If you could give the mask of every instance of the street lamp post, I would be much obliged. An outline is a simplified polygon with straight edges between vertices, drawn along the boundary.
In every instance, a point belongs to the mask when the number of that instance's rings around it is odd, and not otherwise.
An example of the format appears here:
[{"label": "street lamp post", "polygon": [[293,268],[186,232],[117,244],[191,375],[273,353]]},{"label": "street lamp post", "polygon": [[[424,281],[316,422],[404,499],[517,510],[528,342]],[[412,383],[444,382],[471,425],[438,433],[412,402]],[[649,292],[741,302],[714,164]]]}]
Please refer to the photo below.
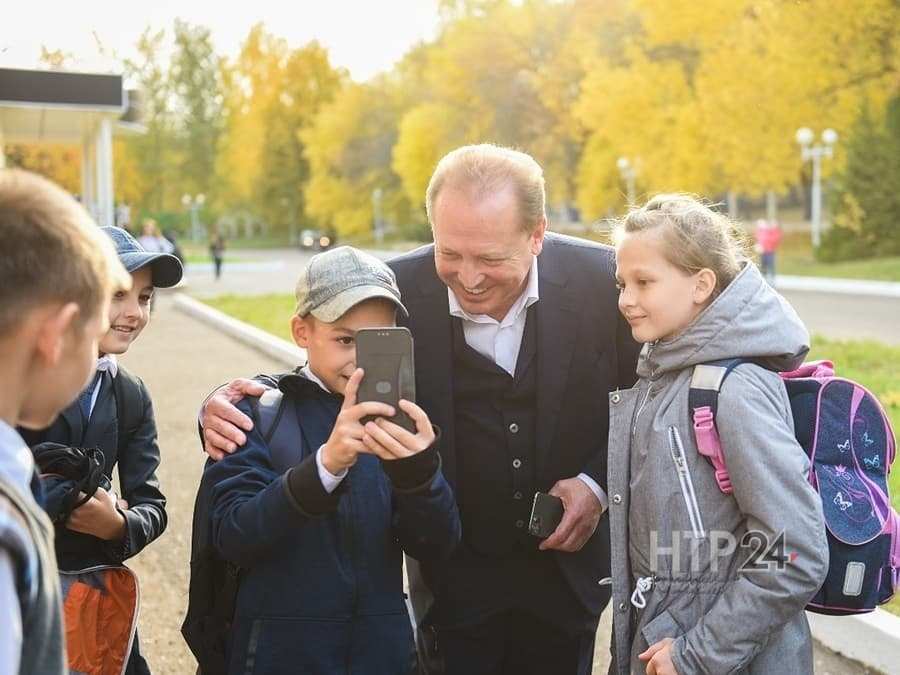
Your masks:
[{"label": "street lamp post", "polygon": [[617,164],[620,174],[626,185],[627,197],[629,205],[634,205],[636,196],[635,181],[637,172],[635,167],[629,159],[623,156],[617,160]]},{"label": "street lamp post", "polygon": [[382,216],[382,202],[383,192],[380,187],[374,189],[372,193],[373,213],[374,237],[376,242],[379,246],[383,243],[384,231]]},{"label": "street lamp post", "polygon": [[801,127],[796,132],[795,139],[800,146],[803,161],[812,161],[811,213],[812,229],[812,242],[814,249],[819,247],[821,240],[821,221],[822,199],[821,172],[821,162],[823,157],[831,158],[833,154],[833,147],[838,139],[837,133],[830,128],[823,131],[821,137],[822,143],[813,144],[815,139],[814,131],[806,127]]},{"label": "street lamp post", "polygon": [[198,211],[203,205],[205,201],[205,196],[202,192],[196,195],[184,194],[182,198],[182,204],[190,210],[191,218],[191,231],[192,241],[196,243],[200,238],[200,227],[198,215]]}]

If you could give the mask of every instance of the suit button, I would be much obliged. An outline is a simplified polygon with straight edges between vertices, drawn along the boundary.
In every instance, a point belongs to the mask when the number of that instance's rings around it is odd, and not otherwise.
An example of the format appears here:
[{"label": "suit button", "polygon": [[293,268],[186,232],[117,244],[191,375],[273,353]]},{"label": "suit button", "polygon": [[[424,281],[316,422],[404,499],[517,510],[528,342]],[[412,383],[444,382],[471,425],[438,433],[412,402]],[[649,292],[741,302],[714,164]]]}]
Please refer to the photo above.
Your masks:
[{"label": "suit button", "polygon": [[518,458],[517,458],[512,461],[512,465],[514,469],[518,469],[522,466],[522,461]]},{"label": "suit button", "polygon": [[621,504],[622,500],[622,498],[620,494],[615,494],[612,500],[615,505]]},{"label": "suit button", "polygon": [[620,402],[621,398],[619,393],[615,392],[610,395],[610,399],[611,403],[616,404]]},{"label": "suit button", "polygon": [[517,520],[515,524],[517,528],[518,528],[520,529],[524,527],[524,520]]},{"label": "suit button", "polygon": [[518,424],[513,422],[508,427],[510,432],[514,434],[518,433],[519,429],[519,425]]},{"label": "suit button", "polygon": [[620,612],[624,612],[627,611],[627,605],[624,603],[620,603],[618,606],[618,608]]},{"label": "suit button", "polygon": [[516,500],[520,500],[524,497],[523,496],[522,492],[518,491],[514,492],[513,497]]}]

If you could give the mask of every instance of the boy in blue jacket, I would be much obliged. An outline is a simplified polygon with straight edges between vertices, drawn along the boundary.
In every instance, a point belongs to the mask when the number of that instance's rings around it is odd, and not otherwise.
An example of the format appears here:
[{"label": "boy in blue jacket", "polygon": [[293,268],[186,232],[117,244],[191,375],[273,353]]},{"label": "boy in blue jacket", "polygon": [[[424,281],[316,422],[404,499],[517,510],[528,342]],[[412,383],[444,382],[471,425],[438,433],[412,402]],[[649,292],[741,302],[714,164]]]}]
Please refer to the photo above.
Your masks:
[{"label": "boy in blue jacket", "polygon": [[[409,671],[413,647],[411,626],[403,595],[402,552],[418,559],[447,557],[460,539],[460,523],[454,497],[440,470],[439,435],[422,409],[407,400],[398,404],[416,423],[416,434],[406,431],[388,419],[396,412],[384,403],[355,401],[363,371],[356,367],[355,333],[362,328],[394,326],[397,310],[406,314],[393,273],[382,261],[352,248],[342,247],[314,256],[297,285],[297,310],[290,323],[295,342],[307,350],[308,364],[280,379],[282,425],[291,424],[292,443],[267,444],[257,424],[242,448],[207,469],[211,490],[211,539],[220,556],[243,569],[227,651],[229,672],[394,675]],[[238,407],[251,415],[251,401],[245,398]]]}]

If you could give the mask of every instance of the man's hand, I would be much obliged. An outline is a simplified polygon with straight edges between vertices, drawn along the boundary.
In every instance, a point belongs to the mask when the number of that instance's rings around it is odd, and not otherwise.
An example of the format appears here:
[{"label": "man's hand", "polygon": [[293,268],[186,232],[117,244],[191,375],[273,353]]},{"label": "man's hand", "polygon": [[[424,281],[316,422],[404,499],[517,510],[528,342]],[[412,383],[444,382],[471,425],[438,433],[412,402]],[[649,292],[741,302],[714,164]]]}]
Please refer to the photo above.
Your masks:
[{"label": "man's hand", "polygon": [[363,442],[370,452],[387,461],[408,457],[423,451],[433,444],[435,436],[431,422],[426,413],[418,405],[406,400],[401,400],[398,405],[415,423],[417,432],[413,434],[390,420],[379,418],[366,424]]},{"label": "man's hand", "polygon": [[94,495],[86,502],[71,513],[65,524],[66,528],[74,531],[92,535],[104,540],[113,541],[119,541],[124,537],[126,530],[126,523],[124,515],[117,510],[117,501],[115,495],[99,487]]},{"label": "man's hand", "polygon": [[384,403],[371,401],[356,404],[356,399],[360,382],[365,374],[361,368],[357,368],[348,381],[345,390],[343,403],[328,441],[322,447],[321,462],[332,475],[337,475],[355,464],[358,454],[371,452],[363,442],[366,432],[360,420],[366,416],[393,416],[396,410]]},{"label": "man's hand", "polygon": [[563,518],[554,532],[540,544],[539,550],[556,550],[568,552],[578,552],[594,532],[601,516],[601,504],[592,490],[578,477],[558,481],[548,493],[558,497],[563,501],[564,511]]},{"label": "man's hand", "polygon": [[200,422],[203,429],[204,451],[213,459],[217,461],[246,443],[246,436],[244,432],[252,430],[253,426],[252,420],[235,407],[236,403],[247,396],[261,396],[269,387],[253,380],[243,379],[236,379],[215,391],[207,400],[201,408]]},{"label": "man's hand", "polygon": [[664,639],[652,645],[645,651],[637,656],[640,660],[646,662],[646,675],[678,675],[677,671],[674,666],[671,655],[672,645],[674,641],[672,638],[664,638]]}]

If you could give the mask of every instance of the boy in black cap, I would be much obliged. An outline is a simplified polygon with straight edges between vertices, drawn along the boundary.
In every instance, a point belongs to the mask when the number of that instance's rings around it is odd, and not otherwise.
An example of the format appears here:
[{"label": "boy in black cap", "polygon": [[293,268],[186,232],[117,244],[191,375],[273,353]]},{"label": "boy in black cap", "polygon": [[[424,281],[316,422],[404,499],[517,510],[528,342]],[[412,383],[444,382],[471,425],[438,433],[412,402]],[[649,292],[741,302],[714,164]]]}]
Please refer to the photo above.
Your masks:
[{"label": "boy in black cap", "polygon": [[[408,672],[414,652],[411,627],[403,594],[402,552],[421,560],[448,557],[460,539],[460,522],[453,494],[440,469],[439,435],[420,406],[404,400],[398,405],[417,424],[414,434],[389,421],[396,411],[382,402],[357,402],[356,395],[364,373],[356,364],[356,334],[359,329],[394,326],[397,312],[406,314],[393,272],[380,260],[353,248],[342,247],[314,256],[296,286],[297,310],[290,323],[295,342],[307,351],[308,364],[281,378],[272,404],[262,399],[257,410],[277,405],[271,429],[261,422],[248,435],[244,446],[206,469],[197,508],[204,506],[202,495],[209,494],[209,539],[219,556],[242,570],[224,655],[228,673],[244,673],[252,663],[255,672],[272,675],[301,673],[387,675]],[[204,649],[194,640],[191,645],[207,673]],[[238,405],[247,413],[254,411],[255,399],[245,399]],[[190,609],[185,633],[191,641]]]},{"label": "boy in black cap", "polygon": [[[165,500],[155,474],[161,460],[150,394],[143,382],[117,363],[116,356],[125,353],[149,322],[151,300],[155,288],[175,286],[183,276],[181,262],[171,254],[147,252],[130,234],[118,227],[103,227],[103,232],[113,240],[119,260],[132,277],[132,289],[115,291],[109,307],[109,329],[99,342],[99,360],[87,387],[50,427],[39,431],[21,431],[41,466],[42,453],[48,452],[58,459],[61,451],[80,459],[82,448],[99,448],[103,455],[84,453],[99,458],[105,485],[118,464],[120,499],[110,490],[100,487],[82,504],[69,512],[47,510],[56,527],[56,555],[63,589],[69,668],[74,671],[93,672],[99,661],[125,666],[127,675],[151,672],[139,653],[136,630],[138,592],[135,577],[122,563],[162,534],[166,526]],[[88,473],[92,469],[88,458],[82,461]],[[47,505],[60,506],[60,501],[48,499]]]}]

